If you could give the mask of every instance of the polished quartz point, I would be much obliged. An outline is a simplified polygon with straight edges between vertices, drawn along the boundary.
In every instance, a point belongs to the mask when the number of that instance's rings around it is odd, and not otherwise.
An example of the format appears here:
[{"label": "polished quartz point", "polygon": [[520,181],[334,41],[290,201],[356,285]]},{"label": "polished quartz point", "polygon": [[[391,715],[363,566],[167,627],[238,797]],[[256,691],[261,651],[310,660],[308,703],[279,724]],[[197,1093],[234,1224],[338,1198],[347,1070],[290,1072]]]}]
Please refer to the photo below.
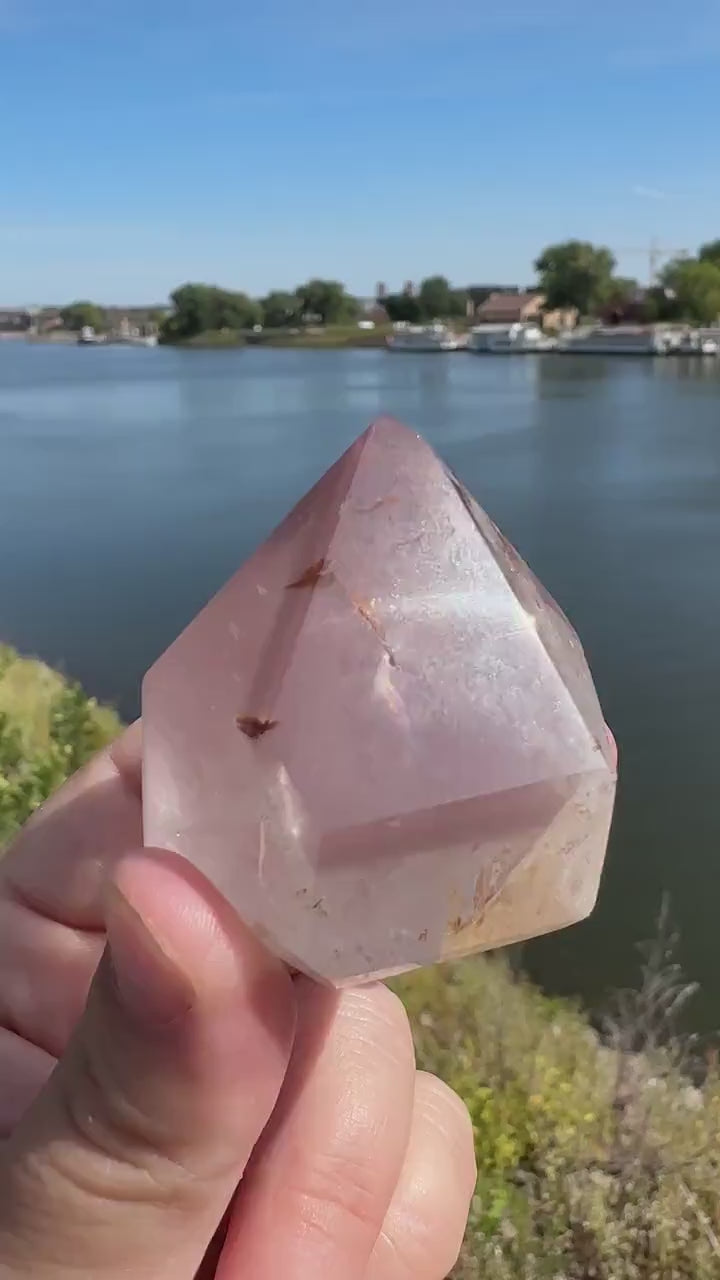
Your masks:
[{"label": "polished quartz point", "polygon": [[180,852],[207,875],[260,938],[291,965],[331,985],[364,980],[519,941],[582,920],[594,906],[610,827],[616,780],[614,752],[579,641],[567,620],[493,523],[423,439],[391,419],[373,424],[330,469],[149,671],[143,687],[145,842]]}]

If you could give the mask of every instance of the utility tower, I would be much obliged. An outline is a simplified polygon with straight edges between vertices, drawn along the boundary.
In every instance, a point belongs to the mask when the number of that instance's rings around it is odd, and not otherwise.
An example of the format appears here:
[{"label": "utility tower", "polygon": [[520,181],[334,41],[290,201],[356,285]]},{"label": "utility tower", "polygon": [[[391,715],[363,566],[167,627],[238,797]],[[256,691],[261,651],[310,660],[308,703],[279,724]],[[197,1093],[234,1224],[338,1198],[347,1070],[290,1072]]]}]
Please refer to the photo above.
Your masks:
[{"label": "utility tower", "polygon": [[661,266],[665,260],[673,258],[686,258],[690,256],[690,251],[686,248],[670,248],[662,245],[654,238],[647,246],[640,247],[636,246],[624,246],[617,249],[616,253],[629,254],[642,254],[648,262],[648,281],[651,286],[657,283]]}]

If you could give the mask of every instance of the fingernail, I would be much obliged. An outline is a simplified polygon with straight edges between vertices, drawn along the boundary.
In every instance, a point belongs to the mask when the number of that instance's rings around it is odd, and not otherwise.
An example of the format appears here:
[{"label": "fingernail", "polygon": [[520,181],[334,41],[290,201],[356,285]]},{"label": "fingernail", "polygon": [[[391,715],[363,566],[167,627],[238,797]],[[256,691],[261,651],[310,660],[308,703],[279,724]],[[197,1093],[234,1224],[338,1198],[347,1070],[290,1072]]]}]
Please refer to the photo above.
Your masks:
[{"label": "fingernail", "polygon": [[195,992],[188,978],[157,941],[147,923],[114,883],[108,887],[106,901],[106,928],[110,961],[117,994],[121,1002],[132,1017],[150,1025],[164,1026],[179,1020],[189,1013],[195,1003]]}]

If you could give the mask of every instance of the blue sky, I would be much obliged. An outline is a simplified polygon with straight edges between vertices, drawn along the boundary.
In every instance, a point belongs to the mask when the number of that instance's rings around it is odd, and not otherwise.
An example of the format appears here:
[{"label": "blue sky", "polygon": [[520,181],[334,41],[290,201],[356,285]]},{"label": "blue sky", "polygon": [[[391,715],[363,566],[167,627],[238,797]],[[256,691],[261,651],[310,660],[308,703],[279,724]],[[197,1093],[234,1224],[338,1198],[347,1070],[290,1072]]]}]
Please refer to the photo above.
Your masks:
[{"label": "blue sky", "polygon": [[621,269],[644,279],[649,267],[641,250],[654,237],[671,248],[693,248],[704,239],[720,235],[720,140],[717,129],[720,74],[720,0],[611,0],[585,5],[569,0],[235,0],[0,0],[0,303],[21,305],[89,296],[104,302],[155,301],[187,278],[214,281],[256,293],[297,283],[312,274],[336,276],[360,294],[440,270],[457,283],[531,280],[533,259],[544,243],[574,235],[603,242],[617,250]]}]

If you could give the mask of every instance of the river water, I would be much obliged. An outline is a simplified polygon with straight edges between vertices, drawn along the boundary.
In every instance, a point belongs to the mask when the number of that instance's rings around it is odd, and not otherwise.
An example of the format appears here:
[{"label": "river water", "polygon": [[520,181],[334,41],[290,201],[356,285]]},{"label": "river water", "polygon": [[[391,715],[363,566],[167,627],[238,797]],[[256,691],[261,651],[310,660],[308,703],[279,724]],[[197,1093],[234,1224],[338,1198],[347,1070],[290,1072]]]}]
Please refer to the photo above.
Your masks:
[{"label": "river water", "polygon": [[620,743],[622,770],[616,821],[598,909],[590,922],[530,946],[524,956],[532,972],[555,991],[581,993],[594,1003],[636,974],[636,944],[651,931],[662,893],[667,891],[682,936],[680,958],[688,977],[702,983],[694,1018],[701,1028],[720,1024],[720,786],[720,362],[551,356],[516,358],[247,349],[235,352],[36,347],[0,342],[0,637],[61,666],[128,716],[136,713],[142,672],[303,492],[376,415],[390,412],[426,434],[517,546],[570,616],[584,641],[608,720]]}]

